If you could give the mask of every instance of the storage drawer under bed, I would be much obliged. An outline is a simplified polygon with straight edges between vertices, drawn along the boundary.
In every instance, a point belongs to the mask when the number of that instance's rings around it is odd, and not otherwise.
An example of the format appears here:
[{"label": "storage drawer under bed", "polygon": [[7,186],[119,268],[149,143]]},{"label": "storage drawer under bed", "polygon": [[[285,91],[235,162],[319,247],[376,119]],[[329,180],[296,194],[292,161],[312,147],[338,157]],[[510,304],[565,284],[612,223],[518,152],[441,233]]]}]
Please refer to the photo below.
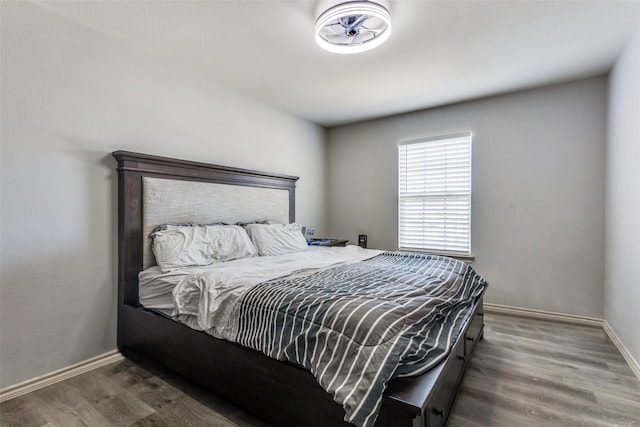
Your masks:
[{"label": "storage drawer under bed", "polygon": [[427,427],[440,427],[445,425],[455,400],[455,393],[451,393],[452,390],[456,390],[459,383],[465,370],[466,359],[464,342],[460,341],[452,351],[452,356],[448,359],[447,364],[444,368],[437,384],[432,393],[434,397],[426,415]]},{"label": "storage drawer under bed", "polygon": [[480,302],[473,312],[464,336],[465,339],[458,342],[452,351],[452,357],[449,358],[432,393],[432,398],[431,403],[426,410],[425,417],[425,427],[441,427],[445,426],[454,404],[457,393],[451,393],[451,390],[457,390],[468,365],[468,361],[475,345],[482,335],[484,325],[482,301]]},{"label": "storage drawer under bed", "polygon": [[472,317],[471,322],[467,331],[465,334],[465,354],[468,359],[471,355],[476,344],[481,338],[483,333],[484,323],[484,318],[483,307],[479,304],[474,313]]}]

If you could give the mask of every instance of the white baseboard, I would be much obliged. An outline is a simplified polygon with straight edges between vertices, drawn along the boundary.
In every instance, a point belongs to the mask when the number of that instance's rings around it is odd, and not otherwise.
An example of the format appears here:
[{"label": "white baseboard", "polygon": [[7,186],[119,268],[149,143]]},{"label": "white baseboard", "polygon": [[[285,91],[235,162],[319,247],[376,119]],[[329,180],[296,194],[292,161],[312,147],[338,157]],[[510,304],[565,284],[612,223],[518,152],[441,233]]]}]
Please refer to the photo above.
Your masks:
[{"label": "white baseboard", "polygon": [[124,357],[119,351],[115,350],[104,354],[47,374],[10,386],[0,390],[0,403],[28,393],[92,370],[124,359]]},{"label": "white baseboard", "polygon": [[484,307],[485,311],[498,313],[509,314],[520,316],[559,321],[576,324],[603,327],[603,320],[598,318],[568,314],[531,309],[490,303],[485,302]]},{"label": "white baseboard", "polygon": [[626,361],[637,378],[640,380],[640,364],[635,359],[605,319],[603,323],[603,328],[605,332],[609,337],[614,344],[618,349]]}]

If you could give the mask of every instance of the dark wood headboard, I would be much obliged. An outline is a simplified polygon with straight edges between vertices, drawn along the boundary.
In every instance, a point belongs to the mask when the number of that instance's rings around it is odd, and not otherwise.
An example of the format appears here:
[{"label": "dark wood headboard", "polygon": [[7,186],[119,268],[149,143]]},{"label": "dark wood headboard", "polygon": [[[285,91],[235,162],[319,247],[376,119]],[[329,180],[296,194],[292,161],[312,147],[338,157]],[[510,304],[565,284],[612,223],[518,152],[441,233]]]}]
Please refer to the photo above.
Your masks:
[{"label": "dark wood headboard", "polygon": [[118,246],[118,305],[138,306],[138,273],[143,269],[143,218],[142,214],[143,204],[143,193],[142,182],[144,177],[213,183],[287,190],[289,195],[289,222],[295,221],[295,184],[299,177],[203,163],[169,158],[124,151],[116,151],[112,153],[118,163]]}]

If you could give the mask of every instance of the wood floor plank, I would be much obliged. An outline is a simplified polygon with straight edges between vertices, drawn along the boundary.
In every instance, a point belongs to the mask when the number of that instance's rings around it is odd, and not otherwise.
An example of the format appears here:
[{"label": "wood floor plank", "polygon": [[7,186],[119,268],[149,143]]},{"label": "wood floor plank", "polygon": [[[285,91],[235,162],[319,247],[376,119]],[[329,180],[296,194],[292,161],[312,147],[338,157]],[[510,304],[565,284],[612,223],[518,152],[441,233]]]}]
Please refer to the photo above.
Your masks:
[{"label": "wood floor plank", "polygon": [[65,382],[67,385],[75,389],[88,402],[96,404],[104,400],[112,397],[121,392],[122,388],[108,377],[96,371],[94,375],[88,376],[81,375],[71,378]]},{"label": "wood floor plank", "polygon": [[[640,383],[613,344],[601,328],[493,313],[486,313],[484,339],[479,342],[451,416],[448,427],[514,427],[577,426],[581,427],[640,426]],[[105,426],[163,427],[186,426],[237,427],[270,427],[251,415],[179,376],[157,366],[123,360],[0,404],[0,427]]]},{"label": "wood floor plank", "polygon": [[142,419],[131,425],[131,427],[173,427],[169,420],[166,419],[157,413],[154,413]]},{"label": "wood floor plank", "polygon": [[229,420],[217,412],[206,406],[200,404],[195,400],[187,396],[184,396],[169,404],[159,409],[157,413],[171,425],[177,426],[194,427],[206,426],[209,427],[239,427],[239,425]]},{"label": "wood floor plank", "polygon": [[549,375],[560,376],[566,380],[566,384],[581,387],[589,387],[590,382],[597,381],[608,386],[615,384],[622,392],[634,394],[640,398],[640,391],[637,387],[638,381],[635,377],[628,376],[609,371],[608,366],[591,366],[578,363],[572,363],[550,357],[527,352],[515,351],[511,349],[499,347],[499,342],[494,341],[491,345],[496,345],[496,347],[486,349],[478,358],[482,360],[498,360],[510,365],[519,367],[523,369],[530,369],[534,372],[543,372]]},{"label": "wood floor plank", "polygon": [[111,425],[126,426],[130,425],[142,419],[155,412],[153,409],[127,390],[123,391],[112,397],[103,400],[96,405],[99,412],[109,421]]},{"label": "wood floor plank", "polygon": [[20,396],[0,404],[0,425],[5,426],[13,426],[36,427],[42,426],[47,423],[47,419],[39,412],[32,394]]},{"label": "wood floor plank", "polygon": [[157,411],[165,406],[174,402],[185,395],[185,394],[178,389],[170,385],[164,381],[156,377],[151,377],[129,388],[129,391],[136,396],[142,401]]},{"label": "wood floor plank", "polygon": [[598,403],[595,393],[591,390],[568,386],[560,381],[555,377],[542,378],[525,371],[516,369],[502,370],[495,366],[483,366],[481,361],[477,363],[474,359],[473,364],[474,369],[470,369],[467,374],[468,382],[474,381],[486,384],[490,388],[495,389],[499,388],[503,391],[507,388],[511,386],[523,387],[529,390],[557,397],[561,399],[569,399],[582,402],[589,405]]},{"label": "wood floor plank", "polygon": [[[474,401],[478,407],[490,408],[491,417],[487,425],[510,425],[561,426],[584,427],[603,427],[602,423],[598,420],[589,419],[577,414],[559,411],[534,401],[501,391],[481,389],[468,386],[465,390],[470,394],[469,399]],[[455,418],[458,407],[464,405],[462,401],[456,403],[456,407],[452,415]],[[516,424],[502,424],[507,420]]]},{"label": "wood floor plank", "polygon": [[549,387],[537,387],[515,383],[505,384],[501,391],[510,396],[515,396],[539,407],[545,408],[563,414],[567,413],[572,414],[579,414],[578,419],[587,421],[591,420],[596,422],[607,423],[613,423],[616,425],[633,425],[634,421],[639,423],[640,419],[635,419],[628,414],[618,413],[607,408],[602,407],[593,401],[582,399],[576,394],[561,393],[555,392]]}]

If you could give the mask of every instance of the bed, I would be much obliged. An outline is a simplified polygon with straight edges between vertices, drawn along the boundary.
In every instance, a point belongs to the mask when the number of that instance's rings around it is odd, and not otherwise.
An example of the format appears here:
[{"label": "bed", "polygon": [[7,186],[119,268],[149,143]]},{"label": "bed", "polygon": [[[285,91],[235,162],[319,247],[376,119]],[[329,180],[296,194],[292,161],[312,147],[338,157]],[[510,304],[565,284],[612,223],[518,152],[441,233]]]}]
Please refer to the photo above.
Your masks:
[{"label": "bed", "polygon": [[[273,359],[258,351],[210,335],[171,318],[160,310],[146,308],[140,303],[139,274],[155,264],[147,235],[160,224],[192,222],[207,223],[249,222],[266,219],[273,222],[290,223],[295,222],[295,177],[121,151],[112,153],[118,163],[119,236],[118,261],[118,348],[126,357],[149,359],[198,383],[275,426],[353,426],[345,420],[345,409],[326,392],[311,373],[293,363]],[[421,375],[394,378],[387,385],[372,424],[380,427],[441,426],[446,424],[475,346],[483,333],[482,288],[476,294],[460,322],[460,329],[445,358]],[[390,260],[403,259],[403,254],[386,254]]]}]

